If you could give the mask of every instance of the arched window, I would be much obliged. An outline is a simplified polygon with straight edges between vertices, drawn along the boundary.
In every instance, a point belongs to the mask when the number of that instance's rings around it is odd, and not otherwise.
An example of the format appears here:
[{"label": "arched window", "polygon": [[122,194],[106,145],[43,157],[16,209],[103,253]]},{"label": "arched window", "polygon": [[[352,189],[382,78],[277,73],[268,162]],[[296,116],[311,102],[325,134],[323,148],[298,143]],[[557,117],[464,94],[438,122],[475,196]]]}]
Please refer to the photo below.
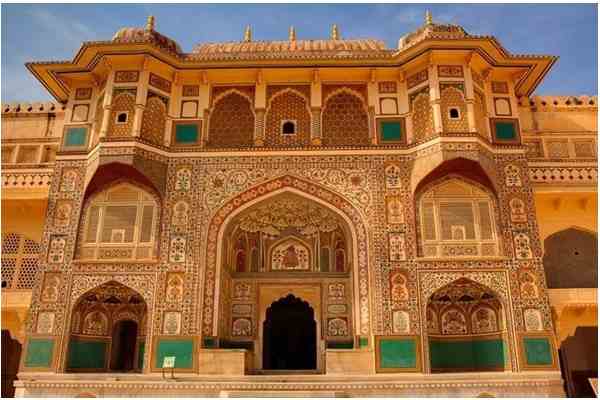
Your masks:
[{"label": "arched window", "polygon": [[495,224],[494,202],[491,195],[478,187],[458,179],[449,179],[429,189],[420,197],[418,209],[419,213],[422,255],[426,257],[497,256],[499,252],[498,242]]},{"label": "arched window", "polygon": [[84,212],[83,228],[80,233],[79,254],[79,259],[151,259],[156,257],[156,232],[158,224],[158,206],[154,198],[147,192],[131,184],[123,183],[114,186],[94,196],[88,203]]}]

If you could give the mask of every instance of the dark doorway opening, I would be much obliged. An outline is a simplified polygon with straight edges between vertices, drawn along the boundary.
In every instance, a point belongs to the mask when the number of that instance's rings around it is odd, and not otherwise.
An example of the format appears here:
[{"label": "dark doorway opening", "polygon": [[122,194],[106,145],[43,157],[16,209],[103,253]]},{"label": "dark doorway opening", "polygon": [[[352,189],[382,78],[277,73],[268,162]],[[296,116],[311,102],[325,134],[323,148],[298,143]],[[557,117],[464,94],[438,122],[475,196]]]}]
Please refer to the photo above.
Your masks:
[{"label": "dark doorway opening", "polygon": [[13,385],[15,380],[17,380],[17,376],[21,352],[21,344],[16,339],[12,338],[9,331],[3,329],[1,332],[1,343],[2,347],[1,362],[2,371],[1,394],[2,398],[14,397],[15,393],[15,389]]},{"label": "dark doorway opening", "polygon": [[113,330],[110,370],[119,371],[125,372],[133,370],[135,367],[135,359],[137,335],[138,327],[136,322],[129,320],[118,321]]},{"label": "dark doorway opening", "polygon": [[561,372],[564,382],[566,392],[568,397],[597,397],[588,379],[598,377],[598,335],[598,331],[597,327],[577,327],[574,335],[566,338],[560,346],[559,353]]},{"label": "dark doorway opening", "polygon": [[316,370],[316,351],[317,347],[316,332],[316,322],[314,318],[314,311],[308,303],[290,294],[274,303],[266,310],[266,319],[263,325],[263,370]]}]

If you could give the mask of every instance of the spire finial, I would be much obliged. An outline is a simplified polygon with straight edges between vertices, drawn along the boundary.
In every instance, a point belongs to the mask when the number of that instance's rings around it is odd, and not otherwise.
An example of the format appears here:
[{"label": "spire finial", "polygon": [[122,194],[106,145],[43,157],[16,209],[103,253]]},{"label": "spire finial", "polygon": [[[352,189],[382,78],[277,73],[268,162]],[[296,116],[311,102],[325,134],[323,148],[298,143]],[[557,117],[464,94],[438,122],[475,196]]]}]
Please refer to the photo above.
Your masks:
[{"label": "spire finial", "polygon": [[433,22],[432,15],[430,10],[426,10],[425,17],[425,21],[426,25],[430,25],[434,23]]},{"label": "spire finial", "polygon": [[331,39],[334,40],[339,40],[340,38],[339,32],[337,24],[333,24],[332,26],[331,33]]},{"label": "spire finial", "polygon": [[244,36],[244,42],[251,42],[252,40],[252,31],[250,25],[247,25],[245,29]]},{"label": "spire finial", "polygon": [[294,27],[292,26],[290,26],[289,31],[289,41],[296,41],[296,32]]},{"label": "spire finial", "polygon": [[149,31],[153,31],[155,27],[155,17],[151,15],[147,18],[146,30]]}]

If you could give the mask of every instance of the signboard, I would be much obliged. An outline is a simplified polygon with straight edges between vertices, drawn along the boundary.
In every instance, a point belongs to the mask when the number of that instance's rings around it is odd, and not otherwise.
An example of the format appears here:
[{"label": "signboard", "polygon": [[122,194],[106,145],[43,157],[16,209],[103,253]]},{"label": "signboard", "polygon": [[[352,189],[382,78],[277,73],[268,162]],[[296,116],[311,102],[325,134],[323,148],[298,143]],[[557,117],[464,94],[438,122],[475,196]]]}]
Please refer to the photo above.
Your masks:
[{"label": "signboard", "polygon": [[176,357],[174,356],[163,357],[163,363],[162,368],[173,368],[175,367],[175,363]]}]

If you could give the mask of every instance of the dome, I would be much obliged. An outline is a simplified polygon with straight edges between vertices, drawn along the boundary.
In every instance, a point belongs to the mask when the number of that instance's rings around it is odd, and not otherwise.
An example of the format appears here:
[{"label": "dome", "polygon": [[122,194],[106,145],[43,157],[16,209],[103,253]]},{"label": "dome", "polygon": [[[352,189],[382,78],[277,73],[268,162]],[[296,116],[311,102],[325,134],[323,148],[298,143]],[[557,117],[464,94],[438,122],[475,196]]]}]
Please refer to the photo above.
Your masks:
[{"label": "dome", "polygon": [[154,30],[154,17],[150,16],[147,24],[145,28],[135,27],[125,27],[116,32],[112,39],[112,42],[117,43],[152,43],[168,51],[179,54],[182,53],[181,48],[178,43]]}]

